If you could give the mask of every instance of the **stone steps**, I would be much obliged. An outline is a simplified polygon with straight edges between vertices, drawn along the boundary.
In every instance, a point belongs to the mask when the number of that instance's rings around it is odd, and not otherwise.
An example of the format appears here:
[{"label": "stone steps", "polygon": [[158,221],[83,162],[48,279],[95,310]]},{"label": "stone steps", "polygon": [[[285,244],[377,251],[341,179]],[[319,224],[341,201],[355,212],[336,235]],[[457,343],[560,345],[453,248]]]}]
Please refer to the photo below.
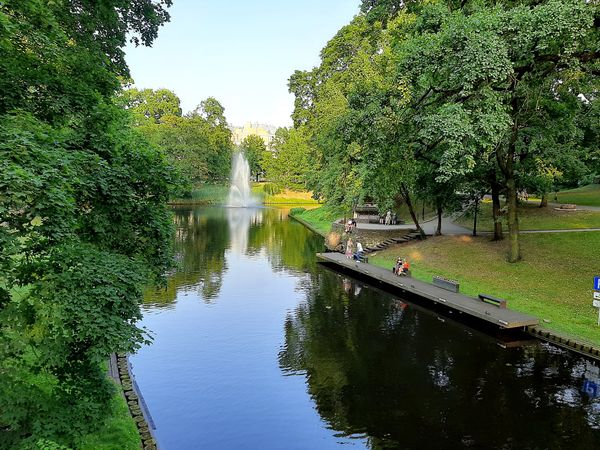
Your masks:
[{"label": "stone steps", "polygon": [[415,231],[412,231],[406,235],[396,238],[390,238],[375,245],[364,248],[364,253],[367,254],[386,249],[391,245],[395,244],[399,244],[409,242],[416,239],[421,239],[421,234]]}]

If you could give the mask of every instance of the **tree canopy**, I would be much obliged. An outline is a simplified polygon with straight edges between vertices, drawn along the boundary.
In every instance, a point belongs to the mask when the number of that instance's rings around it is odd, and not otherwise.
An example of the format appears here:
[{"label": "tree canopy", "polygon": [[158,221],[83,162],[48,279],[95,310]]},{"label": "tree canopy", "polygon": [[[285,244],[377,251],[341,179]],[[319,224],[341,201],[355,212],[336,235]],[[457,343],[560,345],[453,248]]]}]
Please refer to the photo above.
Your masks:
[{"label": "tree canopy", "polygon": [[130,128],[132,118],[115,99],[122,76],[128,75],[122,52],[128,36],[136,43],[151,45],[161,24],[169,19],[165,9],[172,1],[133,0],[77,1],[8,0],[0,4],[0,139],[0,432],[0,448],[35,448],[38,442],[71,446],[78,437],[100,425],[107,414],[114,389],[101,366],[112,352],[132,352],[149,338],[137,324],[141,316],[139,308],[143,286],[156,280],[171,264],[171,217],[165,205],[174,181],[174,173],[162,153]]},{"label": "tree canopy", "polygon": [[[288,87],[295,96],[294,126],[306,128],[318,162],[308,177],[312,188],[329,201],[349,205],[356,199],[372,198],[385,208],[400,201],[407,204],[417,225],[411,197],[426,198],[440,208],[456,207],[456,193],[491,192],[496,198],[503,192],[507,198],[511,262],[521,258],[518,240],[517,191],[527,188],[543,196],[557,183],[572,184],[598,170],[593,163],[598,146],[585,138],[592,130],[585,124],[596,108],[598,84],[598,4],[582,0],[516,1],[497,2],[477,1],[362,1],[361,13],[337,33],[321,52],[321,64],[311,71],[293,73]],[[502,238],[501,230],[497,230],[495,238]]]}]

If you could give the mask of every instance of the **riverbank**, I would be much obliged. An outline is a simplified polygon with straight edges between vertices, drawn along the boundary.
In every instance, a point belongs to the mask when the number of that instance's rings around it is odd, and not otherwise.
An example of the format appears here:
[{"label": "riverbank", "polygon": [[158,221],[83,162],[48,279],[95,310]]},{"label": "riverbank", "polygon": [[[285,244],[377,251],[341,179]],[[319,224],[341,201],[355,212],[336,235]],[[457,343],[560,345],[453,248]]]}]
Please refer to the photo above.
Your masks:
[{"label": "riverbank", "polygon": [[[438,275],[459,281],[463,293],[473,296],[484,293],[508,300],[511,308],[540,318],[540,329],[550,330],[598,346],[600,342],[600,328],[597,324],[597,310],[592,307],[591,289],[593,276],[597,275],[597,250],[600,246],[600,231],[584,233],[559,233],[523,234],[521,238],[524,261],[513,264],[506,262],[507,242],[491,242],[489,237],[455,236],[432,237],[425,241],[391,246],[387,249],[370,254],[368,262],[386,268],[391,268],[398,256],[407,257],[411,263],[411,271],[416,279],[431,282],[432,276]],[[334,212],[320,209],[304,212],[295,216],[315,228],[322,234],[332,225],[326,222]]]},{"label": "riverbank", "polygon": [[411,271],[416,279],[428,281],[436,274],[460,282],[461,292],[473,296],[483,293],[506,299],[512,309],[539,317],[541,328],[568,335],[595,345],[600,344],[600,329],[597,325],[597,310],[592,307],[591,291],[593,276],[597,274],[597,250],[600,246],[600,232],[585,233],[564,233],[530,234],[521,236],[524,260],[514,264],[506,263],[507,242],[491,242],[488,237],[454,236],[433,237],[422,242],[394,246],[369,256],[369,262],[382,267],[390,268],[398,256],[407,257],[411,263]]},{"label": "riverbank", "polygon": [[[312,198],[312,193],[305,191],[296,191],[285,189],[274,188],[272,184],[268,183],[252,183],[252,193],[263,205],[300,205],[310,207],[315,207],[320,205],[318,201]],[[229,193],[229,185],[215,185],[200,186],[191,191],[187,197],[170,199],[168,203],[175,206],[182,205],[205,205],[226,204]]]}]

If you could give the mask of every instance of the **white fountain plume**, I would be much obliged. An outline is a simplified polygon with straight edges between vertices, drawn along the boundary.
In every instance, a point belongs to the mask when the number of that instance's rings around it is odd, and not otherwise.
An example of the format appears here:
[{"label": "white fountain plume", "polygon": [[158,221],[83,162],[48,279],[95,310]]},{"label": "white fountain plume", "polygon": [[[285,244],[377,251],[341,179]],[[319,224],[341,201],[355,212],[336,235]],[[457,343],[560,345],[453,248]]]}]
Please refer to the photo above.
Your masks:
[{"label": "white fountain plume", "polygon": [[230,192],[229,190],[228,206],[233,207],[244,207],[255,206],[256,202],[251,195],[250,180],[250,168],[243,152],[238,152],[233,156],[232,167]]}]

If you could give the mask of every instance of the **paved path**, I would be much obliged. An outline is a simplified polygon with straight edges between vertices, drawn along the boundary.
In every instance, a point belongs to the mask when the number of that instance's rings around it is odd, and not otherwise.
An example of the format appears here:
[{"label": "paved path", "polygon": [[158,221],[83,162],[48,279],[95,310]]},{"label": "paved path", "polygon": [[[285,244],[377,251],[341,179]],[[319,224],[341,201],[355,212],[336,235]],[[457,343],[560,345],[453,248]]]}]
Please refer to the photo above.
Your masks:
[{"label": "paved path", "polygon": [[367,277],[375,281],[393,288],[399,288],[403,291],[418,295],[423,298],[476,318],[496,325],[502,328],[518,328],[538,324],[538,319],[532,316],[486,303],[476,298],[449,291],[425,282],[411,278],[395,276],[390,270],[366,263],[362,263],[346,258],[343,254],[332,252],[334,253],[318,253],[317,258],[322,262],[328,263]]}]

